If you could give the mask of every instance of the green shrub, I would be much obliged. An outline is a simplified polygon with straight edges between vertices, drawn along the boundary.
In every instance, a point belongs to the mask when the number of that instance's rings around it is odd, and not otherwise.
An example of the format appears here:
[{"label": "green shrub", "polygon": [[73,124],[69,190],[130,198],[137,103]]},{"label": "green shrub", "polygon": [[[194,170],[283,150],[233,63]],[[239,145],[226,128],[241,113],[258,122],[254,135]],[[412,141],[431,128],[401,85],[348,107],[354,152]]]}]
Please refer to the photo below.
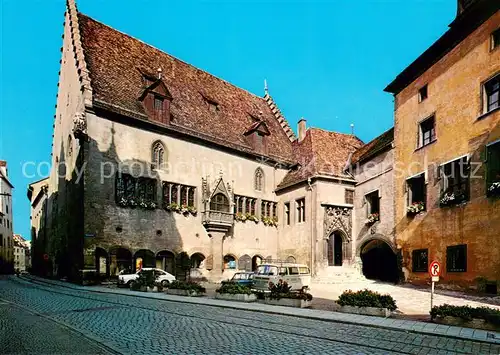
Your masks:
[{"label": "green shrub", "polygon": [[439,316],[442,317],[448,316],[457,317],[469,321],[473,319],[482,319],[492,324],[496,325],[500,325],[500,310],[495,309],[486,307],[481,307],[475,308],[468,306],[455,306],[446,304],[439,306],[435,306],[431,309],[430,314],[432,319],[433,319]]},{"label": "green shrub", "polygon": [[195,291],[199,293],[205,293],[206,291],[207,290],[198,283],[190,281],[183,281],[175,280],[170,283],[168,287],[170,288],[168,289],[177,289],[182,290]]},{"label": "green shrub", "polygon": [[250,287],[247,286],[234,283],[230,283],[224,282],[226,283],[222,283],[220,288],[216,289],[216,292],[222,294],[245,294],[249,295],[252,293]]},{"label": "green shrub", "polygon": [[385,308],[393,311],[397,309],[396,303],[394,299],[389,295],[382,295],[376,292],[365,289],[365,290],[354,292],[350,290],[343,292],[337,301],[340,306],[371,307],[380,308]]},{"label": "green shrub", "polygon": [[153,287],[155,284],[155,279],[154,270],[141,270],[139,273],[138,278],[135,280],[138,282],[142,285],[144,286]]},{"label": "green shrub", "polygon": [[134,291],[140,291],[140,290],[143,285],[139,281],[135,280],[133,281],[132,281],[130,285],[130,289]]},{"label": "green shrub", "polygon": [[291,292],[291,286],[288,285],[286,281],[280,280],[275,285],[273,282],[269,282],[270,298],[279,300],[280,298],[298,299],[310,301],[312,300],[312,295],[302,290],[297,292]]}]

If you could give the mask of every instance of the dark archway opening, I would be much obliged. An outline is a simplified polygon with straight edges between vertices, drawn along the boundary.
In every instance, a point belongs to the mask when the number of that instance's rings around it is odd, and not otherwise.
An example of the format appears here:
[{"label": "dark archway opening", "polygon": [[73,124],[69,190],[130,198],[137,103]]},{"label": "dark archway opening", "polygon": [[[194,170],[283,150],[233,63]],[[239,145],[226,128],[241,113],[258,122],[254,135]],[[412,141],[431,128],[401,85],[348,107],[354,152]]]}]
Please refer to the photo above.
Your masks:
[{"label": "dark archway opening", "polygon": [[255,255],[252,259],[252,270],[250,271],[256,271],[257,267],[262,263],[263,258],[261,256],[257,255]]},{"label": "dark archway opening", "polygon": [[174,275],[175,271],[175,254],[167,250],[163,250],[159,252],[158,252],[156,256],[156,268],[161,269],[173,275]]},{"label": "dark archway opening", "polygon": [[361,258],[363,266],[362,268],[364,276],[369,279],[387,282],[398,282],[399,276],[397,262],[397,256],[387,243],[381,240],[370,240],[361,248]]},{"label": "dark archway opening", "polygon": [[126,274],[132,272],[132,253],[128,249],[117,247],[119,248],[111,248],[109,255],[110,255],[109,270],[111,276],[116,277],[122,271]]},{"label": "dark archway opening", "polygon": [[97,275],[101,278],[106,278],[109,274],[108,258],[108,254],[105,249],[97,247],[95,251],[95,259]]},{"label": "dark archway opening", "polygon": [[155,255],[152,251],[144,249],[141,249],[134,254],[134,271],[137,271],[142,269],[143,268],[154,268],[155,266]]}]

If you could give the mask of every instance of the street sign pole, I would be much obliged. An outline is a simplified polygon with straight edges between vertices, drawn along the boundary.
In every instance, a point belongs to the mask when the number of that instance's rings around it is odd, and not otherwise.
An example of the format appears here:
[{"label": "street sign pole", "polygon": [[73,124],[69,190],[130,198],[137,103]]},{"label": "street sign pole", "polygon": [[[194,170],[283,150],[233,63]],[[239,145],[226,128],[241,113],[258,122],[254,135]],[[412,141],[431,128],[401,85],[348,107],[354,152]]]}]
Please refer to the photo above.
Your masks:
[{"label": "street sign pole", "polygon": [[432,311],[434,300],[433,302],[434,296],[435,282],[438,282],[441,271],[441,267],[439,263],[440,262],[434,261],[430,264],[429,269],[429,273],[431,277],[431,300],[430,305]]}]

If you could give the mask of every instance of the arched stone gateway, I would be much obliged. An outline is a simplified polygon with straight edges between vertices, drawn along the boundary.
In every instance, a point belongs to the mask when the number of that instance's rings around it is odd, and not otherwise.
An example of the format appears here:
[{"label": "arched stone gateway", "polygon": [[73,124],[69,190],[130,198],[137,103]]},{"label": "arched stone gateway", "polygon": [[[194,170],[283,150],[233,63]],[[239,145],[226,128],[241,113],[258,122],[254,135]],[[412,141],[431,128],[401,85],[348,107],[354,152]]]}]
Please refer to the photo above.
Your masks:
[{"label": "arched stone gateway", "polygon": [[194,253],[191,257],[191,268],[198,269],[204,269],[205,267],[205,259],[206,259],[204,255],[200,253]]},{"label": "arched stone gateway", "polygon": [[360,252],[362,263],[362,270],[365,277],[369,279],[391,282],[398,282],[399,276],[396,254],[394,250],[385,240],[374,238],[366,241],[361,245]]},{"label": "arched stone gateway", "polygon": [[126,273],[131,273],[133,268],[132,267],[132,253],[128,249],[121,247],[112,247],[109,251],[109,270],[110,276],[118,276],[119,272],[123,271]]},{"label": "arched stone gateway", "polygon": [[252,271],[252,259],[249,255],[245,254],[240,257],[238,261],[238,269],[241,270],[248,271]]}]

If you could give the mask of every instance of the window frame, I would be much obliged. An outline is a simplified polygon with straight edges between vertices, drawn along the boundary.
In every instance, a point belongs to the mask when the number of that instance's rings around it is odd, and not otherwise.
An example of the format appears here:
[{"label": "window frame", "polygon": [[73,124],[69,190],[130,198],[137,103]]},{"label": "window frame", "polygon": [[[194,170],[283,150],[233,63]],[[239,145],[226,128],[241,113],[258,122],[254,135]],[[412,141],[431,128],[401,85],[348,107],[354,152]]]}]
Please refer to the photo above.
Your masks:
[{"label": "window frame", "polygon": [[[499,27],[491,33],[491,47],[490,51],[493,51],[499,48],[500,48],[500,27]],[[496,37],[498,38],[495,38]]]},{"label": "window frame", "polygon": [[[447,273],[467,272],[467,244],[461,244],[457,245],[447,246],[446,251],[446,269]],[[450,253],[455,251],[459,251],[462,250],[464,258],[463,263],[463,267],[460,268],[456,267],[452,268],[450,264],[450,260],[452,256]]]},{"label": "window frame", "polygon": [[[367,217],[373,214],[377,213],[380,219],[381,214],[380,211],[380,203],[381,195],[379,189],[368,192],[368,193],[365,194],[364,198],[367,206],[366,209],[366,213]],[[371,195],[375,195],[376,194],[378,202],[378,211],[374,212],[372,207]]]},{"label": "window frame", "polygon": [[[429,250],[430,249],[427,248],[423,249],[418,249],[412,250],[412,271],[413,273],[424,272],[428,272],[429,258]],[[418,259],[418,257],[421,257],[421,253],[425,252],[426,254],[425,262],[422,264],[426,264],[422,266],[419,262],[417,266],[417,261],[423,259]]]},{"label": "window frame", "polygon": [[[470,167],[469,156],[466,154],[444,163],[440,164],[439,169],[439,179],[441,180],[440,193],[441,199],[445,194],[449,194],[451,192],[455,195],[458,191],[465,196],[460,202],[469,201],[470,199]],[[455,179],[456,167],[457,166],[451,165],[463,160],[465,160],[467,175],[465,179],[460,173],[459,177],[460,181],[452,185],[452,191],[450,191],[450,178]],[[455,190],[456,185],[463,186],[463,190]],[[449,165],[452,169],[448,175],[447,174],[446,170]],[[458,169],[461,174],[462,171],[461,164],[459,163]]]},{"label": "window frame", "polygon": [[284,205],[284,215],[285,225],[291,225],[291,215],[290,206],[290,202],[285,202]]},{"label": "window frame", "polygon": [[296,207],[297,219],[296,219],[298,224],[303,223],[306,221],[305,210],[305,197],[301,197],[303,198],[296,199]]},{"label": "window frame", "polygon": [[264,192],[265,178],[264,172],[262,168],[260,167],[259,167],[255,170],[254,175],[254,189],[255,191]]},{"label": "window frame", "polygon": [[[344,191],[344,203],[350,205],[354,205],[355,195],[355,191],[354,189],[346,188]],[[350,203],[348,200],[348,193],[351,194],[352,194],[351,199],[352,199]]]},{"label": "window frame", "polygon": [[[485,115],[496,110],[500,108],[500,71],[487,79],[482,83],[482,96],[483,100],[482,105],[482,114]],[[490,96],[488,89],[488,85],[491,85],[493,81],[497,81],[498,89],[492,91],[497,93],[497,102],[496,100],[497,107],[490,108],[491,103],[490,102]]]},{"label": "window frame", "polygon": [[[231,212],[230,211],[230,206],[229,199],[224,194],[219,192],[211,197],[210,202],[210,210],[213,211],[227,213]],[[217,197],[222,197],[223,201],[221,202],[213,199],[219,198]],[[221,210],[221,206],[223,207]]]},{"label": "window frame", "polygon": [[[432,114],[418,123],[418,141],[417,148],[419,149],[429,145],[433,143],[437,140],[436,127],[436,118],[435,114]],[[423,127],[427,122],[432,120],[433,122],[433,127],[429,130],[423,131]],[[430,134],[429,139],[427,143],[425,143],[425,136],[426,132],[430,132]]]},{"label": "window frame", "polygon": [[[500,139],[493,142],[487,144],[485,148],[485,154],[486,172],[485,170],[486,178],[486,191],[488,195],[489,190],[488,190],[491,185],[495,182],[500,182]],[[496,161],[497,166],[495,167],[497,171],[493,170],[494,168],[492,167],[493,163],[491,161],[494,156],[493,152],[494,153],[498,154]],[[495,177],[492,176],[495,175]]]},{"label": "window frame", "polygon": [[[407,199],[406,198],[407,203],[407,207],[417,202],[423,202],[424,204],[424,211],[426,210],[427,204],[427,185],[426,172],[421,172],[406,179]],[[422,200],[418,200],[414,199],[414,195],[412,187],[412,181],[418,179],[423,179],[423,193]]]},{"label": "window frame", "polygon": [[418,102],[420,103],[424,101],[428,98],[428,84],[426,84],[424,85],[418,89]]}]

